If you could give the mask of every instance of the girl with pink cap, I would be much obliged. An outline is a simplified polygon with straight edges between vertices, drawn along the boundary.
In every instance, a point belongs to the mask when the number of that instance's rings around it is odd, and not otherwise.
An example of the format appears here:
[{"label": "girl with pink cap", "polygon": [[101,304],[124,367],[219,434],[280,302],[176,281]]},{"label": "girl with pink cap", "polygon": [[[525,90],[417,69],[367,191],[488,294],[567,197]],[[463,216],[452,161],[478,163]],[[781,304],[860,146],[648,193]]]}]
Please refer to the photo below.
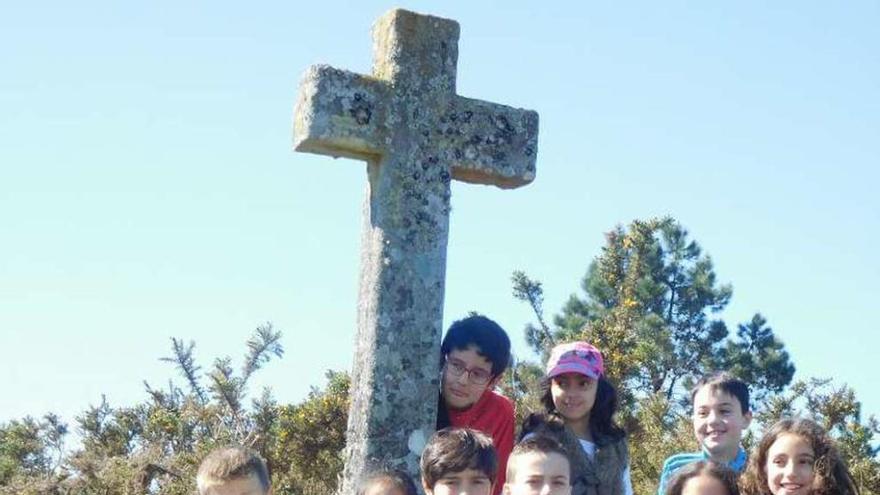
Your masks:
[{"label": "girl with pink cap", "polygon": [[572,462],[572,495],[632,495],[628,451],[625,432],[612,420],[617,408],[617,392],[604,375],[604,362],[600,350],[585,342],[573,342],[555,346],[549,358],[543,383],[544,391],[542,398],[545,412],[530,415],[524,422],[520,439],[536,435],[549,436],[557,440],[566,449]]}]

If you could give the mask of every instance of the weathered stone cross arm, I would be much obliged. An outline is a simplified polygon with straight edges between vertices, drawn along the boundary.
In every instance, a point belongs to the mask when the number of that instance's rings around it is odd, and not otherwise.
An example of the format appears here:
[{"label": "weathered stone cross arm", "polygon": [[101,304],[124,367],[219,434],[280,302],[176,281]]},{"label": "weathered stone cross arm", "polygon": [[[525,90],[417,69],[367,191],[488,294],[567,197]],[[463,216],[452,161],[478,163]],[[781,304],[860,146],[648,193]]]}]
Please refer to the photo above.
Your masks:
[{"label": "weathered stone cross arm", "polygon": [[396,9],[382,17],[374,27],[374,64],[372,77],[321,65],[310,67],[303,78],[295,111],[294,130],[294,150],[378,162],[388,154],[407,155],[400,143],[408,143],[418,146],[420,156],[431,159],[431,168],[448,168],[453,179],[474,183],[495,185],[504,188],[518,187],[534,181],[539,115],[535,112],[455,95],[459,26],[453,21]]},{"label": "weathered stone cross arm", "polygon": [[442,160],[451,163],[453,178],[464,182],[495,185],[502,188],[516,188],[532,182],[535,177],[535,158],[537,149],[538,115],[536,111],[524,110],[485,101],[456,96],[446,110],[441,114],[435,133]]},{"label": "weathered stone cross arm", "polygon": [[308,69],[302,81],[295,113],[294,127],[297,131],[294,136],[294,149],[298,151],[370,161],[379,158],[384,148],[386,134],[384,120],[387,106],[382,104],[387,98],[389,90],[388,84],[372,77],[334,68],[326,65],[315,65]]}]

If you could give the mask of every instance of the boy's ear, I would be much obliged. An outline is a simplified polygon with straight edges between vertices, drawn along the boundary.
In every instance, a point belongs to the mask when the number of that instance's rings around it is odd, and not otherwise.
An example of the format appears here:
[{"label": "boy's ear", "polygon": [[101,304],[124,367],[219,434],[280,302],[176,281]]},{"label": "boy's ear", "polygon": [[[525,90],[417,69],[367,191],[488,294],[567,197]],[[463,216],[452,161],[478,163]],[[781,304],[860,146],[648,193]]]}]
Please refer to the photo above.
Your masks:
[{"label": "boy's ear", "polygon": [[422,481],[422,485],[425,493],[425,495],[433,495],[433,492],[432,487],[429,487],[423,477]]},{"label": "boy's ear", "polygon": [[743,415],[745,421],[744,422],[744,428],[742,429],[747,429],[750,425],[751,422],[753,418],[752,413],[750,410]]}]

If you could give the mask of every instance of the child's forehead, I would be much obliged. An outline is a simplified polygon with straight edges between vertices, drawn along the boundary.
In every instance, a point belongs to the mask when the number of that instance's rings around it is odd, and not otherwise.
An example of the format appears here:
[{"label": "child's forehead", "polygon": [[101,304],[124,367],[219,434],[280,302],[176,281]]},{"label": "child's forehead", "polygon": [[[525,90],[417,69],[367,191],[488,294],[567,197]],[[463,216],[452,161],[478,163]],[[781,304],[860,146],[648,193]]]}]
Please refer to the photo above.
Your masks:
[{"label": "child's forehead", "polygon": [[517,468],[523,469],[528,466],[542,467],[553,466],[566,466],[570,463],[565,456],[557,452],[551,452],[532,451],[515,454],[511,459]]},{"label": "child's forehead", "polygon": [[376,483],[371,486],[366,490],[364,495],[404,495],[403,491],[398,487],[392,483],[387,481],[384,482]]},{"label": "child's forehead", "polygon": [[729,404],[736,406],[741,406],[739,399],[734,395],[717,386],[708,384],[700,388],[694,396],[694,408],[716,405]]},{"label": "child's forehead", "polygon": [[463,479],[484,478],[488,478],[489,474],[481,470],[474,468],[470,467],[463,470],[457,471],[452,471],[448,472],[441,476],[442,479],[458,478]]},{"label": "child's forehead", "polygon": [[227,480],[215,480],[207,485],[204,495],[264,495],[266,492],[256,475],[250,474],[250,475],[238,477]]}]

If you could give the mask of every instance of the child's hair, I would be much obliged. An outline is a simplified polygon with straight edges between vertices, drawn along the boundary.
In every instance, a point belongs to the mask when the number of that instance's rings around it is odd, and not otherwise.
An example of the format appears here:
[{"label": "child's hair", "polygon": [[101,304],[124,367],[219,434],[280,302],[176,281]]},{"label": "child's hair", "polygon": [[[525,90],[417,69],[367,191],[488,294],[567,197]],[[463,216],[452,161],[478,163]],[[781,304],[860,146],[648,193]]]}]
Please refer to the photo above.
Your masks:
[{"label": "child's hair", "polygon": [[508,460],[506,468],[506,478],[509,482],[515,479],[515,462],[512,461],[518,456],[533,453],[540,453],[546,455],[555,453],[560,455],[565,458],[569,465],[569,476],[570,478],[571,461],[567,452],[558,441],[550,437],[542,435],[533,435],[517,444],[513,449]]},{"label": "child's hair", "polygon": [[494,321],[482,315],[473,315],[453,323],[448,330],[441,344],[441,356],[446,356],[453,350],[464,350],[471,346],[475,346],[478,353],[492,363],[492,376],[500,376],[509,365],[511,360],[510,350],[511,346],[510,340],[503,328]]},{"label": "child's hair", "polygon": [[398,490],[404,495],[418,495],[417,489],[411,477],[406,473],[402,471],[393,469],[380,469],[369,474],[365,477],[358,488],[357,495],[365,495],[369,489],[377,485]]},{"label": "child's hair", "polygon": [[[618,406],[617,390],[605,376],[600,376],[597,381],[596,397],[589,416],[589,428],[594,440],[599,446],[611,441],[615,441],[625,437],[625,431],[617,425],[613,418]],[[546,413],[556,419],[564,421],[559,414],[553,401],[551,389],[551,379],[546,378],[541,381],[542,391],[541,401]],[[528,423],[523,428],[524,433],[528,433],[525,428],[529,428]]]},{"label": "child's hair", "polygon": [[750,456],[748,467],[742,479],[743,492],[750,495],[761,495],[769,493],[767,473],[768,450],[782,434],[794,434],[808,442],[814,453],[814,479],[811,495],[855,495],[859,493],[854,481],[833,440],[827,433],[822,426],[811,420],[803,418],[791,418],[778,421],[765,434]]},{"label": "child's hair", "polygon": [[431,488],[442,478],[446,475],[472,469],[482,472],[494,483],[496,479],[498,464],[498,458],[491,439],[484,434],[475,430],[466,428],[445,428],[436,432],[429,440],[421,456],[420,467],[424,485]]},{"label": "child's hair", "polygon": [[750,405],[750,400],[749,389],[747,384],[726,371],[712,373],[702,377],[693,387],[690,392],[691,402],[693,405],[696,394],[704,387],[708,386],[712,392],[721,391],[736,398],[740,404],[742,414],[746,414],[751,410]]},{"label": "child's hair", "polygon": [[737,485],[737,474],[730,468],[725,465],[711,461],[704,460],[689,464],[679,470],[675,475],[667,486],[665,491],[665,495],[681,495],[688,480],[706,475],[716,479],[724,486],[728,495],[739,495],[739,489]]},{"label": "child's hair", "polygon": [[199,467],[196,480],[199,493],[203,493],[212,486],[252,475],[257,478],[264,492],[268,492],[270,487],[270,480],[268,470],[263,460],[257,453],[242,447],[225,447],[213,450],[204,458]]}]

